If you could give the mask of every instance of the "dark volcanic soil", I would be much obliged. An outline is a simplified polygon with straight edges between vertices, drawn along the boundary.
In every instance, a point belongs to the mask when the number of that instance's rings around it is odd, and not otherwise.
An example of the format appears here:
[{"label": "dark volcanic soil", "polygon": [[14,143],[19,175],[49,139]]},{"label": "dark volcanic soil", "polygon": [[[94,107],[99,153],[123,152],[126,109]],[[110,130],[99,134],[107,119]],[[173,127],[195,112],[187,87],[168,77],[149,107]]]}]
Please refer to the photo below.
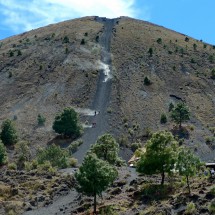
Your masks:
[{"label": "dark volcanic soil", "polygon": [[[104,82],[105,78],[104,70],[100,70],[100,74],[98,80],[96,93],[92,105],[91,109],[99,111],[100,113],[95,116],[89,116],[87,120],[90,124],[95,123],[96,123],[95,127],[86,129],[82,138],[84,142],[80,147],[78,151],[74,154],[74,157],[78,159],[79,163],[81,163],[87,151],[90,147],[90,145],[95,143],[98,137],[106,132],[108,132],[108,125],[107,110],[110,98],[111,88],[111,79],[110,79],[106,82]],[[104,24],[103,33],[100,39],[99,38],[99,42],[102,48],[101,55],[101,62],[109,66],[111,72],[112,68],[111,65],[111,61],[110,46],[111,42],[112,30],[115,24],[116,20],[117,19],[108,19],[104,18],[96,17],[96,21],[97,21]]]}]

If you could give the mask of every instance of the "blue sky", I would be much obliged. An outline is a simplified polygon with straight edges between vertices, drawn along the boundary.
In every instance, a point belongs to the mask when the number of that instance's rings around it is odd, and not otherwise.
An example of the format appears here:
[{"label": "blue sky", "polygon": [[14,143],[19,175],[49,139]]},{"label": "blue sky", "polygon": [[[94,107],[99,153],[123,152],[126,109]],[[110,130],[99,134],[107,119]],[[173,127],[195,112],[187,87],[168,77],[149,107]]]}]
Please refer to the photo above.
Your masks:
[{"label": "blue sky", "polygon": [[110,18],[117,17],[122,15],[144,20],[151,22],[188,35],[197,39],[201,39],[205,42],[215,45],[215,0],[0,0],[0,39],[2,39],[10,36],[53,23],[75,18],[94,15],[110,17]]}]

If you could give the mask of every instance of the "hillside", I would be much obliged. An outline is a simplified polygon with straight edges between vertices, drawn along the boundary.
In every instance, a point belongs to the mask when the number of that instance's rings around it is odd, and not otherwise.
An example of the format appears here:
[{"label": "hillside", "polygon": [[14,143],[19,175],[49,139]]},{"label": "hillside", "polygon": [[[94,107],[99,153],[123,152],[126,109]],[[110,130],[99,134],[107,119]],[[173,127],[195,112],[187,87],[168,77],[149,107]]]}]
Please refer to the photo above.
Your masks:
[{"label": "hillside", "polygon": [[[79,113],[81,122],[84,127],[82,138],[83,143],[73,155],[81,163],[87,151],[100,135],[109,132],[114,135],[120,145],[120,154],[126,161],[132,154],[130,147],[132,143],[140,142],[143,146],[151,133],[160,130],[169,130],[178,135],[175,123],[171,121],[169,109],[170,102],[175,105],[183,100],[189,108],[191,113],[191,119],[183,124],[186,134],[181,134],[180,143],[189,147],[204,161],[214,161],[215,137],[215,81],[211,76],[211,72],[215,67],[215,46],[203,42],[154,24],[126,17],[111,19],[96,17],[85,17],[79,19],[71,20],[30,31],[0,41],[0,124],[8,118],[13,120],[18,130],[20,140],[28,140],[33,158],[38,147],[45,147],[53,143],[66,147],[74,140],[70,138],[64,139],[58,136],[52,129],[53,122],[56,115],[66,107],[73,107]],[[69,189],[74,185],[73,179],[68,181],[62,176],[57,175],[35,174],[31,177],[31,173],[12,173],[6,169],[2,176],[3,189],[20,185],[21,189],[21,197],[25,203],[25,210],[37,209],[32,196],[37,195],[35,190],[31,192],[26,189],[23,177],[25,176],[28,182],[26,186],[33,187],[32,179],[37,182],[41,196],[46,195],[46,199],[39,204],[39,206],[48,205],[55,201],[54,197],[70,193],[64,200],[60,199],[58,204],[65,200],[67,206],[72,202],[68,198],[77,199],[72,204],[75,209],[84,201],[79,199],[77,192]],[[141,205],[141,200],[138,192],[134,192],[134,189],[141,189],[142,181],[157,181],[157,177],[137,179],[136,173],[130,169],[126,169],[120,176],[120,180],[124,180],[123,188],[118,197],[110,189],[106,201],[113,197],[113,202],[121,203],[131,214],[135,214],[135,204]],[[170,194],[172,199],[166,202],[168,211],[176,207],[175,194],[179,199],[180,195],[174,187],[174,192]],[[209,200],[205,195],[210,195],[211,181],[204,182],[203,178],[201,183],[206,184],[208,187],[200,197],[203,202]],[[45,126],[38,126],[37,119],[39,113],[46,118]],[[204,189],[196,180],[193,186],[196,195],[200,193],[198,188]],[[167,124],[160,124],[161,113],[167,114]],[[179,208],[184,211],[186,201],[193,201],[187,197],[180,203]],[[14,155],[14,150],[8,148],[9,161],[13,161]],[[164,202],[158,202],[154,214],[158,212]],[[143,81],[146,77],[151,81],[147,86]],[[45,188],[39,188],[43,183],[50,183]],[[148,204],[136,208],[141,211]],[[179,185],[180,192],[184,192],[183,186]],[[51,206],[50,210],[55,212],[55,208]],[[96,123],[96,127],[92,128],[92,123]],[[10,197],[11,202],[17,198]],[[122,185],[116,185],[117,190]],[[180,184],[180,179],[175,180]],[[132,208],[128,209],[131,203]],[[92,201],[87,199],[88,203]],[[199,209],[203,208],[202,204]]]}]

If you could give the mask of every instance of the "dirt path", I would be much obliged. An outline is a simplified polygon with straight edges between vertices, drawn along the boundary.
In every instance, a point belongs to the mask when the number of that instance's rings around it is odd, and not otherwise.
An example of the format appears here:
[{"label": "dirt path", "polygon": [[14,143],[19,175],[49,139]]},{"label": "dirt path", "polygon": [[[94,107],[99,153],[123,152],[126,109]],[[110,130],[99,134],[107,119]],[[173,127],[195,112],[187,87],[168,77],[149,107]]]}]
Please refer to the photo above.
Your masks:
[{"label": "dirt path", "polygon": [[[90,124],[96,123],[95,127],[86,129],[82,138],[84,143],[80,146],[78,150],[73,156],[81,163],[86,153],[89,149],[91,144],[95,143],[98,137],[108,131],[107,115],[107,111],[111,90],[111,78],[105,82],[106,76],[105,71],[101,70],[100,75],[98,80],[96,93],[92,105],[91,109],[96,110],[101,112],[95,116],[89,116],[87,120]],[[99,40],[99,42],[102,48],[101,55],[101,62],[109,69],[111,74],[112,69],[111,64],[111,60],[110,47],[112,34],[112,30],[114,26],[117,19],[108,19],[104,18],[96,17],[96,21],[103,23],[104,25],[103,33]]]},{"label": "dirt path", "polygon": [[[80,146],[78,150],[73,156],[78,159],[79,165],[83,160],[84,156],[89,149],[91,144],[94,144],[98,137],[108,131],[107,115],[107,111],[111,90],[111,79],[107,80],[107,73],[105,76],[105,71],[101,70],[99,78],[97,85],[97,90],[94,99],[92,103],[91,109],[99,111],[99,114],[96,114],[96,116],[88,116],[87,120],[91,125],[94,121],[96,123],[96,127],[86,129],[82,138],[84,143]],[[71,209],[77,206],[77,202],[78,194],[75,190],[71,190],[69,194],[65,196],[60,197],[54,201],[54,203],[46,207],[40,208],[36,210],[26,212],[22,215],[47,215],[51,214],[55,215],[64,214],[71,214]],[[112,34],[112,30],[114,26],[117,19],[108,19],[104,18],[96,17],[96,21],[104,24],[103,33],[99,40],[99,42],[102,48],[101,57],[101,62],[105,65],[104,69],[107,68],[110,73],[112,69],[111,66],[111,60],[110,47]]]}]

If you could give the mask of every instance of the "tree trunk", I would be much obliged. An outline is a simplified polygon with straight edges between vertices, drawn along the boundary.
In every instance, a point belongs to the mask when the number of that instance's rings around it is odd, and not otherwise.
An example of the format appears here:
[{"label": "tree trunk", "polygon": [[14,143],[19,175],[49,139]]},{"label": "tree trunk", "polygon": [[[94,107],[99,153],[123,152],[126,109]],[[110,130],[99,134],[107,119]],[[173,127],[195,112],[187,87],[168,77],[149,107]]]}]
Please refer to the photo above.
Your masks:
[{"label": "tree trunk", "polygon": [[189,193],[190,194],[191,194],[190,185],[189,184],[189,180],[188,176],[186,176],[187,182]]},{"label": "tree trunk", "polygon": [[96,214],[96,193],[94,193],[94,214]]},{"label": "tree trunk", "polygon": [[162,176],[161,185],[165,184],[164,183],[165,175],[164,170],[161,175]]}]

